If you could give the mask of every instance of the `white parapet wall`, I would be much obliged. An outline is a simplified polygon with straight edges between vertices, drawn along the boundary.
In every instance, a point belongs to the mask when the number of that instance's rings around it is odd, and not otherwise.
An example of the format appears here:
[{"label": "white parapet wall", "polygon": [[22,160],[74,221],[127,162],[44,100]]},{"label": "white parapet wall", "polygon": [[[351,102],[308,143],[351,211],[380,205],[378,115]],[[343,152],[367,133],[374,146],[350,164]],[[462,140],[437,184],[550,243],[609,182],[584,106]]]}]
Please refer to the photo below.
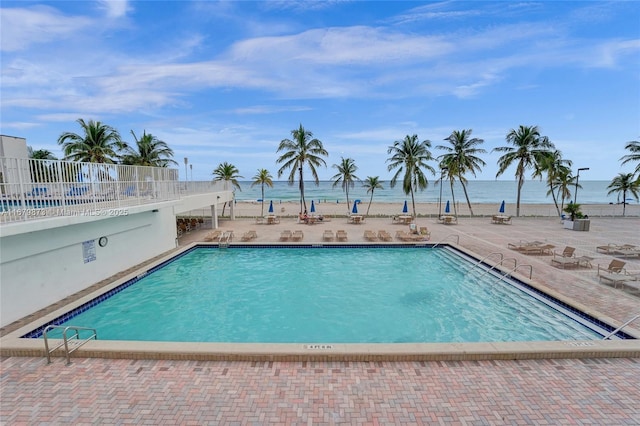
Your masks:
[{"label": "white parapet wall", "polygon": [[[0,237],[0,318],[2,327],[115,274],[175,247],[175,218],[172,205],[165,206],[133,213],[123,212],[94,217],[86,217],[88,221],[70,219],[66,225],[61,223],[31,232],[23,232]],[[43,225],[42,221],[29,223]]]}]

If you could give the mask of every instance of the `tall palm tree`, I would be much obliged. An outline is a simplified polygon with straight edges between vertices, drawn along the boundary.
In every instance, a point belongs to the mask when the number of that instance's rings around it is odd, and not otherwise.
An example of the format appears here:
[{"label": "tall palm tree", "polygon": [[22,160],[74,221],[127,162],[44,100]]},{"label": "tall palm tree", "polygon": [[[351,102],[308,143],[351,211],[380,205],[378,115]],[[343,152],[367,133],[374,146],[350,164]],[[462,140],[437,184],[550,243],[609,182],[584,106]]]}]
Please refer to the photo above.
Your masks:
[{"label": "tall palm tree", "polygon": [[[30,172],[32,181],[37,182],[48,182],[54,180],[55,172],[55,165],[44,161],[31,161],[30,164]],[[44,149],[34,150],[30,145],[27,148],[29,158],[35,160],[58,160],[49,150]]]},{"label": "tall palm tree", "polygon": [[546,136],[541,136],[537,126],[525,126],[521,125],[518,129],[511,129],[506,136],[506,141],[514,146],[507,146],[495,148],[491,151],[502,152],[506,153],[498,159],[499,170],[496,175],[496,178],[506,171],[506,169],[514,163],[516,163],[516,171],[515,175],[518,182],[517,189],[516,217],[519,217],[520,211],[520,206],[521,192],[525,179],[524,175],[527,169],[536,167],[541,158],[551,150],[555,148]]},{"label": "tall palm tree", "polygon": [[622,162],[621,164],[623,165],[629,162],[637,162],[636,167],[634,173],[640,175],[640,141],[629,141],[625,147],[625,149],[630,151],[630,153],[620,158]]},{"label": "tall palm tree", "polygon": [[[225,182],[225,190],[228,190],[228,183],[231,183],[232,188],[237,189],[241,191],[240,185],[237,178],[243,178],[243,176],[238,175],[239,171],[235,166],[229,163],[223,162],[214,169],[212,173],[214,176],[213,182],[220,181]],[[223,206],[222,216],[224,216],[225,209],[228,202],[225,202]]]},{"label": "tall palm tree", "polygon": [[546,181],[548,188],[547,195],[551,195],[557,211],[558,216],[561,216],[562,210],[558,204],[558,200],[556,196],[557,177],[561,174],[565,176],[569,176],[572,163],[570,160],[563,159],[561,151],[557,150],[554,150],[545,155],[542,156],[536,167],[533,177],[539,177],[542,179],[544,173],[546,173]]},{"label": "tall palm tree", "polygon": [[331,167],[338,169],[338,173],[330,179],[334,181],[333,186],[334,187],[341,185],[346,195],[347,209],[350,205],[349,194],[349,188],[353,188],[356,180],[360,180],[355,174],[358,168],[353,159],[341,157],[341,161],[339,164],[335,164]]},{"label": "tall palm tree", "polygon": [[131,133],[134,138],[135,144],[135,148],[128,145],[124,146],[124,154],[122,157],[122,163],[128,165],[160,167],[168,167],[170,164],[177,165],[178,163],[172,159],[174,153],[167,143],[150,134],[143,130],[143,134],[139,140],[132,129]]},{"label": "tall palm tree", "polygon": [[288,169],[290,169],[290,173],[288,177],[288,181],[290,185],[294,184],[297,172],[299,181],[301,212],[307,209],[304,194],[304,179],[303,174],[305,166],[308,166],[316,185],[319,185],[319,180],[316,168],[322,165],[326,166],[326,161],[321,157],[328,156],[328,152],[325,150],[321,141],[313,137],[313,133],[307,130],[300,124],[299,128],[291,131],[292,139],[283,139],[278,146],[277,152],[284,152],[275,162],[282,163],[282,167],[278,171],[278,178]]},{"label": "tall palm tree", "polygon": [[[451,135],[444,139],[449,142],[451,146],[439,145],[435,148],[448,151],[447,153],[437,157],[443,167],[448,167],[447,173],[449,178],[453,196],[453,184],[456,177],[460,182],[472,217],[473,212],[466,186],[467,180],[464,175],[469,172],[475,177],[476,171],[480,172],[486,163],[476,155],[486,153],[486,150],[477,147],[485,141],[479,138],[471,138],[472,128],[466,130],[458,131],[454,130]],[[454,210],[455,208],[455,195],[454,197]]]},{"label": "tall palm tree", "polygon": [[[559,169],[555,175],[553,184],[556,189],[556,199],[559,199],[561,203],[560,208],[560,212],[564,211],[564,200],[571,200],[571,188],[575,187],[576,179],[571,173],[571,169],[563,167]],[[582,187],[579,183],[578,188]]]},{"label": "tall palm tree", "polygon": [[29,145],[27,149],[28,151],[28,157],[32,159],[45,160],[57,160],[57,159],[50,150],[42,149],[35,150],[30,146]]},{"label": "tall palm tree", "polygon": [[371,193],[371,195],[366,214],[368,216],[374,193],[375,189],[384,189],[383,185],[378,176],[373,177],[369,176],[363,181],[363,187],[367,189],[367,193]]},{"label": "tall palm tree", "polygon": [[636,180],[633,173],[621,173],[615,177],[607,187],[611,191],[608,191],[608,195],[614,193],[623,193],[623,216],[625,216],[627,193],[628,192],[638,201],[640,194],[640,181]]},{"label": "tall palm tree", "polygon": [[58,143],[62,146],[63,152],[66,160],[85,162],[104,163],[113,164],[118,156],[118,151],[122,150],[125,145],[122,141],[119,132],[112,127],[98,121],[90,120],[86,123],[82,118],[76,121],[81,127],[84,134],[79,134],[68,132],[62,133],[58,139]]},{"label": "tall palm tree", "polygon": [[428,181],[423,169],[429,170],[435,176],[435,171],[433,167],[427,164],[427,161],[434,160],[429,149],[432,143],[428,140],[420,142],[417,135],[413,135],[406,135],[402,141],[395,141],[393,145],[388,148],[388,153],[393,155],[386,161],[389,162],[388,171],[397,170],[390,182],[391,188],[395,187],[399,177],[404,172],[402,183],[403,190],[406,195],[411,195],[413,214],[414,218],[416,216],[415,199],[414,193],[418,190],[424,190],[428,185]]},{"label": "tall palm tree", "polygon": [[265,186],[272,188],[273,184],[272,176],[267,169],[258,169],[256,175],[254,175],[253,180],[251,187],[257,185],[261,185],[261,216],[264,216],[264,192]]}]

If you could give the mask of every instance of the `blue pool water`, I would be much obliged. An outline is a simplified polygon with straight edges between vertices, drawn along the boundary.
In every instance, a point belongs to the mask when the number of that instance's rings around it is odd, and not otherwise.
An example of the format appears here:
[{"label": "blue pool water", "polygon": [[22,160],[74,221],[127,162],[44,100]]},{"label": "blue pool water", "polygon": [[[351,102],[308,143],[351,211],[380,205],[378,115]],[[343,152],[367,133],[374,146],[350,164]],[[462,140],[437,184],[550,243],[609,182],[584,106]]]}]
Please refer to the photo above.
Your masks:
[{"label": "blue pool water", "polygon": [[565,340],[587,340],[601,337],[598,333],[482,270],[450,249],[421,247],[411,248],[248,248],[232,247],[227,249],[196,248],[90,309],[70,319],[67,324],[96,328],[100,340],[180,341],[199,342],[382,343],[407,342],[467,342]]}]

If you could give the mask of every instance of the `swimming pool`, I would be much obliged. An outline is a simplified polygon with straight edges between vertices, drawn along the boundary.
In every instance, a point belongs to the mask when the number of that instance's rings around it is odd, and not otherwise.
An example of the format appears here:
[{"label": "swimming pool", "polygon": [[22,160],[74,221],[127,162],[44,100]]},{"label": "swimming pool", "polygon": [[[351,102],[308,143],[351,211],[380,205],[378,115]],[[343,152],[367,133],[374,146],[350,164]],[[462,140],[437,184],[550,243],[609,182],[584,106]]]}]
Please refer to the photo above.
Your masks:
[{"label": "swimming pool", "polygon": [[[478,267],[455,250],[444,247],[372,247],[368,246],[296,247],[266,247],[194,248],[91,302],[54,322],[97,328],[100,340],[173,341],[182,342],[345,343],[476,342],[591,340],[601,338],[602,327],[558,305],[549,306],[549,300],[534,294],[520,283],[508,283]],[[28,337],[38,337],[37,330]]]}]

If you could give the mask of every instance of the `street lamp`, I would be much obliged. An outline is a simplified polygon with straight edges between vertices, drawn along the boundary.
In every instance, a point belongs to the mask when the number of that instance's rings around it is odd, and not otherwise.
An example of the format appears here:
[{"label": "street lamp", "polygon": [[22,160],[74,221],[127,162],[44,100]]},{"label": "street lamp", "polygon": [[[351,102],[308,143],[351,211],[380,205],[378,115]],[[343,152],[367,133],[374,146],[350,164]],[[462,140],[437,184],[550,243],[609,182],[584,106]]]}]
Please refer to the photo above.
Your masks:
[{"label": "street lamp", "polygon": [[191,182],[193,182],[193,164],[190,164],[189,166],[191,173]]},{"label": "street lamp", "polygon": [[184,157],[185,173],[185,181],[188,181],[188,175],[187,171],[188,159],[187,157]]},{"label": "street lamp", "polygon": [[447,170],[448,172],[448,167],[443,167],[441,170],[440,189],[439,204],[438,202],[439,208],[439,212],[438,219],[442,218],[441,217],[441,210],[442,192],[442,188],[444,176],[444,174]]},{"label": "street lamp", "polygon": [[584,171],[589,170],[588,166],[587,168],[578,168],[577,173],[575,185],[574,200],[574,206],[576,203],[577,199],[578,183],[579,179],[580,171]]}]

